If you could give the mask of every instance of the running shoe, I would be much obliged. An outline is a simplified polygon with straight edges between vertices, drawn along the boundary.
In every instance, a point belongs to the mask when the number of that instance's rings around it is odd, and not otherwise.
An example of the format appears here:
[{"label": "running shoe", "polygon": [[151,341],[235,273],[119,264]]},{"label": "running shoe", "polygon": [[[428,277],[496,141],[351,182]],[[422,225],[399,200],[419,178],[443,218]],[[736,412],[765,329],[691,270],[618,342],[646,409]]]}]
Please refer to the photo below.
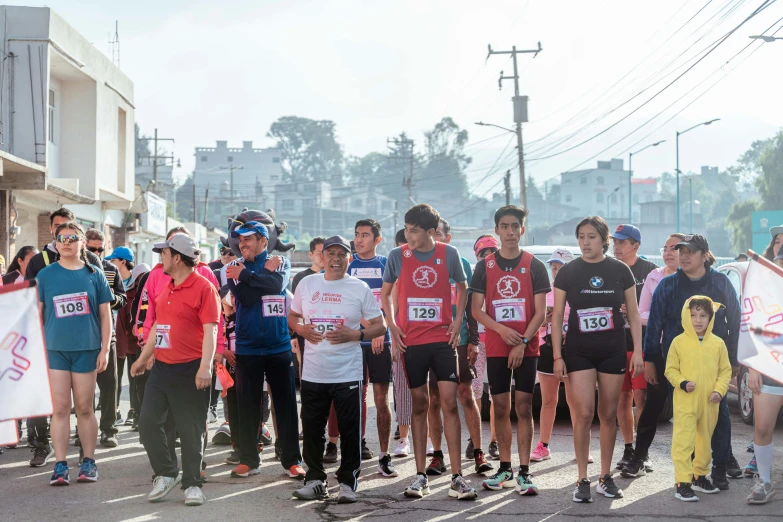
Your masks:
[{"label": "running shoe", "polygon": [[52,475],[50,479],[50,485],[57,486],[68,485],[70,484],[69,473],[69,469],[66,461],[60,461],[55,464],[54,470]]},{"label": "running shoe", "polygon": [[98,478],[98,474],[97,467],[94,460],[95,459],[83,458],[80,468],[77,480],[79,482],[97,482]]},{"label": "running shoe", "polygon": [[577,484],[574,490],[573,497],[573,502],[582,503],[592,503],[593,499],[591,493],[591,485],[589,480],[585,478],[580,480]]},{"label": "running shoe", "polygon": [[623,498],[623,492],[615,483],[611,474],[607,473],[604,477],[600,478],[596,489],[597,493],[601,494],[609,498]]},{"label": "running shoe", "polygon": [[382,476],[387,477],[397,477],[398,475],[397,471],[392,463],[391,455],[387,454],[379,460],[378,467],[378,471]]},{"label": "running shoe", "polygon": [[175,487],[181,482],[181,475],[178,474],[176,477],[170,477],[158,476],[153,479],[153,488],[147,498],[151,502],[156,502],[161,500]]},{"label": "running shoe", "polygon": [[129,409],[124,424],[124,426],[132,426],[134,425],[135,413],[134,409]]},{"label": "running shoe", "polygon": [[361,456],[362,460],[368,460],[373,458],[374,457],[374,453],[367,447],[365,439],[362,439],[361,446]]},{"label": "running shoe", "polygon": [[427,438],[426,456],[431,457],[434,455],[434,448],[432,444],[431,439]]},{"label": "running shoe", "polygon": [[648,454],[642,461],[643,466],[646,473],[649,473],[654,471],[654,465]]},{"label": "running shoe", "polygon": [[495,468],[487,460],[483,452],[481,452],[474,458],[475,464],[475,470],[477,474],[482,474],[493,470]]},{"label": "running shoe", "polygon": [[628,478],[633,478],[646,475],[645,468],[641,459],[636,455],[627,465],[625,465],[621,471],[621,476]]},{"label": "running shoe", "polygon": [[263,424],[260,430],[259,437],[260,442],[267,446],[272,445],[273,441],[271,433],[269,429]]},{"label": "running shoe", "polygon": [[699,497],[696,496],[690,484],[686,483],[677,483],[676,486],[676,491],[675,498],[685,502],[692,502],[699,501]]},{"label": "running shoe", "polygon": [[704,493],[711,494],[719,493],[720,490],[708,479],[704,476],[698,476],[693,479],[692,484],[692,489],[695,491]]},{"label": "running shoe", "polygon": [[752,478],[758,474],[758,469],[756,459],[754,455],[744,470],[744,476],[747,478]]},{"label": "running shoe", "polygon": [[231,472],[231,477],[238,478],[244,478],[260,474],[261,472],[259,467],[252,469],[248,466],[244,464],[240,464],[235,468]]},{"label": "running shoe", "polygon": [[622,458],[618,461],[616,465],[616,469],[622,470],[624,466],[630,462],[633,458],[635,453],[633,447],[625,447]]},{"label": "running shoe", "polygon": [[186,506],[199,506],[203,504],[206,499],[201,487],[192,486],[185,489],[185,500],[184,502]]},{"label": "running shoe", "polygon": [[231,445],[231,433],[230,426],[228,422],[224,422],[216,431],[212,439],[212,444],[219,445]]},{"label": "running shoe", "polygon": [[295,499],[308,501],[315,500],[323,500],[329,497],[326,484],[319,480],[314,480],[305,483],[303,487],[293,492],[293,496]]},{"label": "running shoe", "polygon": [[431,461],[426,470],[426,474],[432,476],[441,475],[447,471],[447,469],[445,465],[441,459],[437,457],[432,457]]},{"label": "running shoe", "polygon": [[357,500],[356,494],[352,487],[348,485],[340,483],[339,486],[339,490],[337,500],[338,504],[344,504],[355,503]]},{"label": "running shoe", "polygon": [[588,456],[588,464],[590,464],[594,463],[594,458],[590,453]]},{"label": "running shoe", "polygon": [[118,410],[116,414],[116,419],[114,423],[114,426],[123,426],[125,421],[122,417],[120,411]]},{"label": "running shoe", "polygon": [[404,492],[404,496],[411,498],[421,498],[425,495],[429,495],[430,493],[427,476],[422,474],[417,474],[413,482],[406,488]]},{"label": "running shoe", "polygon": [[29,463],[30,467],[42,467],[46,465],[50,459],[54,456],[54,452],[53,448],[49,444],[44,446],[38,446],[32,449],[34,455]]},{"label": "running shoe", "polygon": [[720,490],[724,490],[724,491],[729,489],[729,483],[727,478],[726,469],[722,468],[713,467],[710,476],[712,483],[716,487]]},{"label": "running shoe", "polygon": [[398,424],[397,426],[394,433],[394,440],[398,440],[401,438],[399,426]]},{"label": "running shoe", "polygon": [[397,447],[392,454],[395,458],[401,457],[405,457],[409,455],[411,450],[410,449],[409,440],[406,438],[401,438],[399,442]]},{"label": "running shoe", "polygon": [[475,488],[471,487],[465,479],[460,475],[458,475],[452,479],[449,491],[449,497],[456,498],[459,500],[473,500],[477,498],[477,493]]},{"label": "running shoe", "polygon": [[727,463],[726,470],[726,474],[731,478],[741,478],[743,474],[743,469],[739,465],[737,460],[732,453]]},{"label": "running shoe", "polygon": [[499,460],[500,456],[499,453],[499,449],[497,441],[491,441],[488,448],[488,453],[493,460]]},{"label": "running shoe", "polygon": [[100,444],[104,447],[110,448],[114,448],[118,446],[118,440],[115,434],[110,434],[105,432],[101,432],[100,439]]},{"label": "running shoe", "polygon": [[531,454],[530,459],[533,462],[540,462],[551,458],[551,452],[548,447],[544,446],[542,442],[539,442],[535,449]]},{"label": "running shoe", "polygon": [[330,442],[328,442],[326,448],[323,459],[323,463],[327,464],[328,463],[336,463],[338,459],[337,450],[337,444]]},{"label": "running shoe", "polygon": [[474,456],[473,457],[474,446],[471,438],[468,438],[468,440],[465,452],[465,459],[468,460],[473,460]]},{"label": "running shoe", "polygon": [[74,442],[74,446],[77,447],[81,447],[81,441],[78,432],[78,430],[75,435]]},{"label": "running shoe", "polygon": [[539,491],[537,485],[533,482],[531,473],[525,473],[519,472],[517,476],[516,483],[516,491],[521,495],[526,496],[530,496],[537,495]]},{"label": "running shoe", "polygon": [[755,446],[753,441],[751,441],[746,448],[746,452],[750,453],[754,453],[755,449]]},{"label": "running shoe", "polygon": [[224,463],[230,465],[235,465],[233,466],[239,465],[240,461],[240,455],[239,451],[235,450],[232,450],[230,454],[225,458]]},{"label": "running shoe", "polygon": [[482,488],[489,490],[498,491],[507,488],[513,488],[515,487],[513,470],[507,469],[500,469],[493,475],[482,482]]},{"label": "running shoe", "polygon": [[216,406],[210,406],[208,413],[208,423],[213,423],[217,422],[218,419],[217,415]]},{"label": "running shoe", "polygon": [[757,477],[751,492],[747,498],[747,502],[750,504],[766,504],[775,494],[775,489],[773,484],[764,482]]},{"label": "running shoe", "polygon": [[288,477],[298,480],[304,480],[305,474],[304,470],[300,464],[295,464],[289,468],[286,473]]}]

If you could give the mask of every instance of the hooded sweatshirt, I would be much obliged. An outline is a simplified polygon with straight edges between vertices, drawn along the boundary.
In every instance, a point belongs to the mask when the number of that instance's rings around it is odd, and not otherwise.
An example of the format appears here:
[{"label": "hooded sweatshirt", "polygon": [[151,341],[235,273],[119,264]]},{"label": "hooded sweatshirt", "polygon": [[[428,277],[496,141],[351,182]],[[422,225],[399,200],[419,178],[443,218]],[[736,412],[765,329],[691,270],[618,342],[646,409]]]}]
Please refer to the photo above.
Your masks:
[{"label": "hooded sweatshirt", "polygon": [[726,345],[730,362],[734,366],[738,365],[737,358],[740,318],[739,298],[727,276],[709,267],[704,276],[694,282],[680,269],[675,273],[661,280],[653,295],[644,342],[644,361],[656,363],[666,359],[669,348],[675,337],[684,332],[681,319],[682,307],[690,297],[698,295],[709,297],[712,301],[722,305],[715,314],[713,333],[722,339]]},{"label": "hooded sweatshirt", "polygon": [[[706,405],[712,392],[717,392],[725,398],[731,377],[731,368],[725,342],[713,333],[714,322],[721,305],[704,296],[692,296],[683,306],[681,312],[681,323],[685,332],[676,337],[671,344],[666,361],[665,375],[674,388],[678,407],[689,407],[696,412],[698,406]],[[704,298],[709,300],[715,312],[702,339],[699,339],[691,321],[689,305],[691,299]],[[694,391],[688,392],[683,389],[688,380],[696,384]]]}]

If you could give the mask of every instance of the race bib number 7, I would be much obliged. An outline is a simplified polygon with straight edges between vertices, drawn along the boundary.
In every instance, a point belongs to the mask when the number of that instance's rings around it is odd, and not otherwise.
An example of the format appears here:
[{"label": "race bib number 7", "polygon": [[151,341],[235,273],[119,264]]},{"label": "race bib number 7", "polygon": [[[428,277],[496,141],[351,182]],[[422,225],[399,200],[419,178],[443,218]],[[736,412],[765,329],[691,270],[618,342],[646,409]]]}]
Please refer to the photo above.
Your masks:
[{"label": "race bib number 7", "polygon": [[63,318],[90,314],[88,295],[85,291],[79,293],[67,294],[53,297],[55,309],[56,318]]},{"label": "race bib number 7", "polygon": [[276,295],[266,295],[262,297],[262,313],[263,317],[285,317],[285,297]]},{"label": "race bib number 7", "polygon": [[407,300],[408,310],[408,320],[419,322],[442,322],[442,299],[438,298],[411,298]]},{"label": "race bib number 7", "polygon": [[171,348],[170,335],[171,325],[157,325],[155,335],[155,349],[167,349]]},{"label": "race bib number 7", "polygon": [[580,332],[585,333],[590,333],[614,330],[612,308],[605,307],[594,308],[581,310],[577,310]]}]

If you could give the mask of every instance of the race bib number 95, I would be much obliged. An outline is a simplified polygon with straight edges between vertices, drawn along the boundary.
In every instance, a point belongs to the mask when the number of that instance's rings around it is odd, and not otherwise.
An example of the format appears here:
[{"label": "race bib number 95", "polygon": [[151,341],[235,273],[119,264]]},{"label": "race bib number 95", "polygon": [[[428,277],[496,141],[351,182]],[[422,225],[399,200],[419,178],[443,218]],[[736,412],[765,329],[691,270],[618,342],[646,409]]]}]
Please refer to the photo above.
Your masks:
[{"label": "race bib number 95", "polygon": [[318,317],[311,317],[310,322],[319,333],[323,335],[336,329],[338,325],[344,325],[344,318],[341,316],[320,316]]},{"label": "race bib number 95", "polygon": [[420,322],[442,322],[442,299],[438,298],[416,298],[414,299],[408,299],[408,320]]},{"label": "race bib number 95", "polygon": [[85,315],[90,313],[88,294],[85,292],[61,295],[53,298],[55,309],[56,318],[61,318]]},{"label": "race bib number 95", "polygon": [[263,317],[285,317],[285,296],[267,295],[262,297],[262,313]]},{"label": "race bib number 95", "polygon": [[614,328],[612,309],[608,307],[595,308],[580,310],[577,311],[579,322],[579,328],[581,333],[590,333],[613,330]]}]

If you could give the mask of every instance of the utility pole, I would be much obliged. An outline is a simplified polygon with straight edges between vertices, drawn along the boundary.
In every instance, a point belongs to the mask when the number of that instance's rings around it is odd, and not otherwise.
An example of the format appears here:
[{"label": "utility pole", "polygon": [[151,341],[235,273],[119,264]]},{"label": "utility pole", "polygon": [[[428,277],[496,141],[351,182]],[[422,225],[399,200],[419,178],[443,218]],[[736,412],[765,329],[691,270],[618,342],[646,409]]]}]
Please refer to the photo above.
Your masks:
[{"label": "utility pole", "polygon": [[[403,132],[399,138],[387,139],[387,145],[394,155],[389,155],[389,159],[409,161],[409,174],[403,177],[402,186],[407,188],[409,204],[413,202],[412,191],[416,185],[413,183],[414,161],[414,141],[407,138]],[[399,155],[401,148],[403,153],[408,155]],[[392,144],[397,147],[392,148],[389,144]]]},{"label": "utility pole", "polygon": [[208,207],[209,188],[209,185],[208,185],[205,191],[205,204],[204,215],[203,224],[206,228],[207,225]]},{"label": "utility pole", "polygon": [[231,193],[230,197],[231,207],[230,205],[231,213],[232,217],[238,215],[235,211],[234,198],[235,200],[234,183],[234,170],[243,170],[243,165],[234,165],[232,164],[227,167],[221,165],[219,168],[222,170],[230,170],[230,189]]},{"label": "utility pole", "polygon": [[509,206],[510,204],[511,189],[510,182],[511,172],[509,168],[504,176],[504,180],[505,196],[506,206]]},{"label": "utility pole", "polygon": [[171,138],[158,138],[158,130],[156,127],[154,130],[154,136],[153,140],[154,144],[153,163],[153,179],[155,183],[156,188],[158,184],[158,178],[157,174],[158,166],[158,141],[168,141],[175,142],[175,140]]},{"label": "utility pole", "polygon": [[[494,51],[489,44],[488,49],[487,61],[491,55],[502,54],[511,54],[513,62],[513,76],[505,76],[502,70],[498,81],[499,87],[501,90],[503,80],[514,79],[515,94],[512,99],[514,112],[515,130],[517,137],[518,159],[520,183],[520,199],[522,207],[527,211],[528,209],[527,203],[522,128],[522,123],[528,122],[527,108],[528,96],[520,96],[519,89],[519,78],[517,60],[517,54],[532,54],[535,56],[542,51],[542,47],[539,41],[537,49],[529,50],[517,50],[516,46],[512,46],[512,50],[508,51]],[[525,240],[523,235],[523,245]]]},{"label": "utility pole", "polygon": [[396,234],[397,230],[398,230],[397,226],[398,222],[398,213],[399,215],[398,206],[398,201],[395,201],[394,204],[394,214],[393,212],[394,218],[394,233]]},{"label": "utility pole", "polygon": [[196,210],[197,212],[196,201],[196,188],[195,179],[195,175],[194,173],[193,186],[192,196],[193,202],[193,222],[196,223],[197,221],[197,215]]}]

